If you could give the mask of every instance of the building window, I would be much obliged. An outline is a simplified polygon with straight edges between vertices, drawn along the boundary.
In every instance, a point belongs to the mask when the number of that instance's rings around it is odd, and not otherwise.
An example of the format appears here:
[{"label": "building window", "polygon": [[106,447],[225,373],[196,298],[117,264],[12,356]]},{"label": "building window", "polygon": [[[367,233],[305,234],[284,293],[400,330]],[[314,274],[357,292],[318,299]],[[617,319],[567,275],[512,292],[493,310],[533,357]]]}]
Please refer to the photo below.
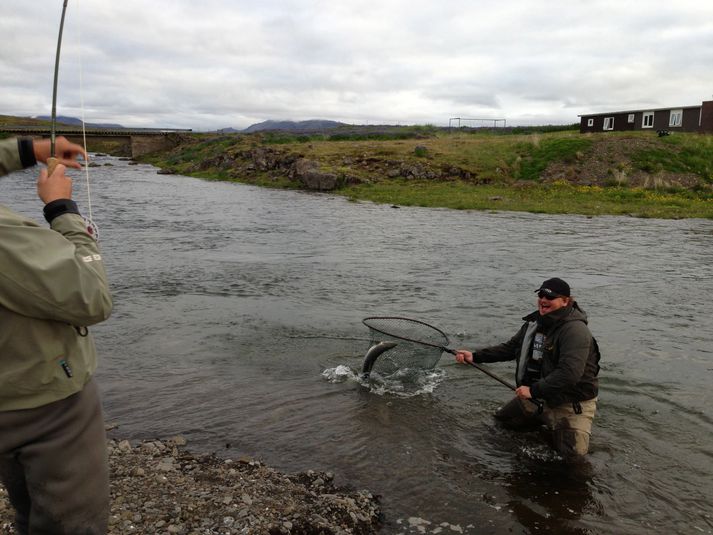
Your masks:
[{"label": "building window", "polygon": [[669,123],[669,127],[678,127],[682,126],[682,109],[672,110],[671,109]]},{"label": "building window", "polygon": [[613,130],[614,128],[614,117],[605,117],[604,120],[603,126],[603,130]]},{"label": "building window", "polygon": [[633,114],[628,114],[628,123],[633,124],[635,120],[635,114],[631,113]]},{"label": "building window", "polygon": [[587,124],[588,127],[590,127],[594,126],[594,120],[593,118],[589,118]]},{"label": "building window", "polygon": [[650,111],[652,112],[644,112],[643,115],[642,124],[642,128],[653,128],[654,120],[654,112]]}]

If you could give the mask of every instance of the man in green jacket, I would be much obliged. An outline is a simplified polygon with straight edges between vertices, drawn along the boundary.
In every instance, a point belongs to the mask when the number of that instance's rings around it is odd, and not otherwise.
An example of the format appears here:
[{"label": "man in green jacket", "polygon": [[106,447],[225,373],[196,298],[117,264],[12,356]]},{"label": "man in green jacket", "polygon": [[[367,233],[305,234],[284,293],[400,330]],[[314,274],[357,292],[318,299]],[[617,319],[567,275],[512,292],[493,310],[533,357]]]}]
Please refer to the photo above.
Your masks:
[{"label": "man in green jacket", "polygon": [[[579,458],[588,452],[592,423],[595,412],[598,392],[599,352],[598,346],[587,325],[587,317],[572,297],[569,284],[559,278],[552,278],[543,282],[538,291],[538,310],[523,318],[525,323],[512,339],[502,344],[473,351],[459,350],[456,356],[458,362],[490,362],[516,360],[516,397],[499,410],[494,417],[510,428],[524,430],[544,425],[554,448],[567,459]],[[531,398],[545,400],[542,412],[531,402]]]},{"label": "man in green jacket", "polygon": [[[95,346],[87,327],[107,319],[112,306],[104,265],[97,245],[72,199],[72,180],[65,175],[66,166],[80,167],[76,157],[87,155],[82,148],[61,137],[55,143],[59,164],[50,177],[43,168],[37,182],[37,190],[49,229],[0,205],[0,393],[0,478],[16,511],[16,531],[23,535],[106,534],[109,505],[105,430],[98,393],[92,376],[97,364]],[[34,165],[38,161],[47,162],[50,142],[19,139],[0,139],[0,175]]]}]

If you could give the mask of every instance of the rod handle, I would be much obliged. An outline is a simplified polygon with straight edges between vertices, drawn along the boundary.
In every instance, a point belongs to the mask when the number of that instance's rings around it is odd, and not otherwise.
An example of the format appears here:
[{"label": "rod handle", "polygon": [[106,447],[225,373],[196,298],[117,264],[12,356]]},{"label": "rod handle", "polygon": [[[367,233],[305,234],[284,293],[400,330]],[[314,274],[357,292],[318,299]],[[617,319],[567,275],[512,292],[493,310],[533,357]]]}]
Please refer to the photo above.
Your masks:
[{"label": "rod handle", "polygon": [[59,160],[55,157],[51,157],[47,159],[47,170],[48,176],[51,176],[54,172],[56,168],[59,164]]}]

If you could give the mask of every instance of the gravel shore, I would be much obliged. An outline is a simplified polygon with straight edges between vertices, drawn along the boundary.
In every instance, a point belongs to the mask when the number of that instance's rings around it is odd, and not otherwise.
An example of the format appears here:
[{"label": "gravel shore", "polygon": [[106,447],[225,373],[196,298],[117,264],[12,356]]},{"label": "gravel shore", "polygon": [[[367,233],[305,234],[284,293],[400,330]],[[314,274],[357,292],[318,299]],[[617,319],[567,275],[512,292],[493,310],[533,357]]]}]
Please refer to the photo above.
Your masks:
[{"label": "gravel shore", "polygon": [[[224,460],[211,455],[196,455],[184,450],[185,441],[181,436],[168,440],[145,441],[135,445],[127,441],[108,440],[111,492],[110,535],[136,534],[177,535],[290,534],[358,535],[377,533],[380,523],[380,510],[377,498],[367,491],[356,491],[334,487],[332,474],[310,471],[289,476],[252,459]],[[4,534],[15,534],[12,525],[13,513],[4,488],[0,486],[0,531]]]}]

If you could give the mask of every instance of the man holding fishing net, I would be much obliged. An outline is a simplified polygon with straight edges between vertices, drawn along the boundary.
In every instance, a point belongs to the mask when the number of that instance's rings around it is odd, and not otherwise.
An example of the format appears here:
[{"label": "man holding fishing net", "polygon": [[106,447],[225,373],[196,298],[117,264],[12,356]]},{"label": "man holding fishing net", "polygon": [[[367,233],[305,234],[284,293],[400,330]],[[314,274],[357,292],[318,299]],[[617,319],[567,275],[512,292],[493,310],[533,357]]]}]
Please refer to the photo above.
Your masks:
[{"label": "man holding fishing net", "polygon": [[[588,451],[592,423],[596,408],[600,352],[587,324],[587,317],[572,297],[569,284],[559,278],[552,278],[543,282],[537,291],[538,310],[522,318],[526,322],[510,340],[502,344],[470,351],[463,349],[456,351],[456,360],[460,363],[481,363],[516,360],[516,397],[498,410],[494,417],[508,428],[519,430],[531,430],[544,425],[552,445],[561,455],[568,459],[585,455]],[[531,401],[535,399],[545,400],[540,409]]]}]

